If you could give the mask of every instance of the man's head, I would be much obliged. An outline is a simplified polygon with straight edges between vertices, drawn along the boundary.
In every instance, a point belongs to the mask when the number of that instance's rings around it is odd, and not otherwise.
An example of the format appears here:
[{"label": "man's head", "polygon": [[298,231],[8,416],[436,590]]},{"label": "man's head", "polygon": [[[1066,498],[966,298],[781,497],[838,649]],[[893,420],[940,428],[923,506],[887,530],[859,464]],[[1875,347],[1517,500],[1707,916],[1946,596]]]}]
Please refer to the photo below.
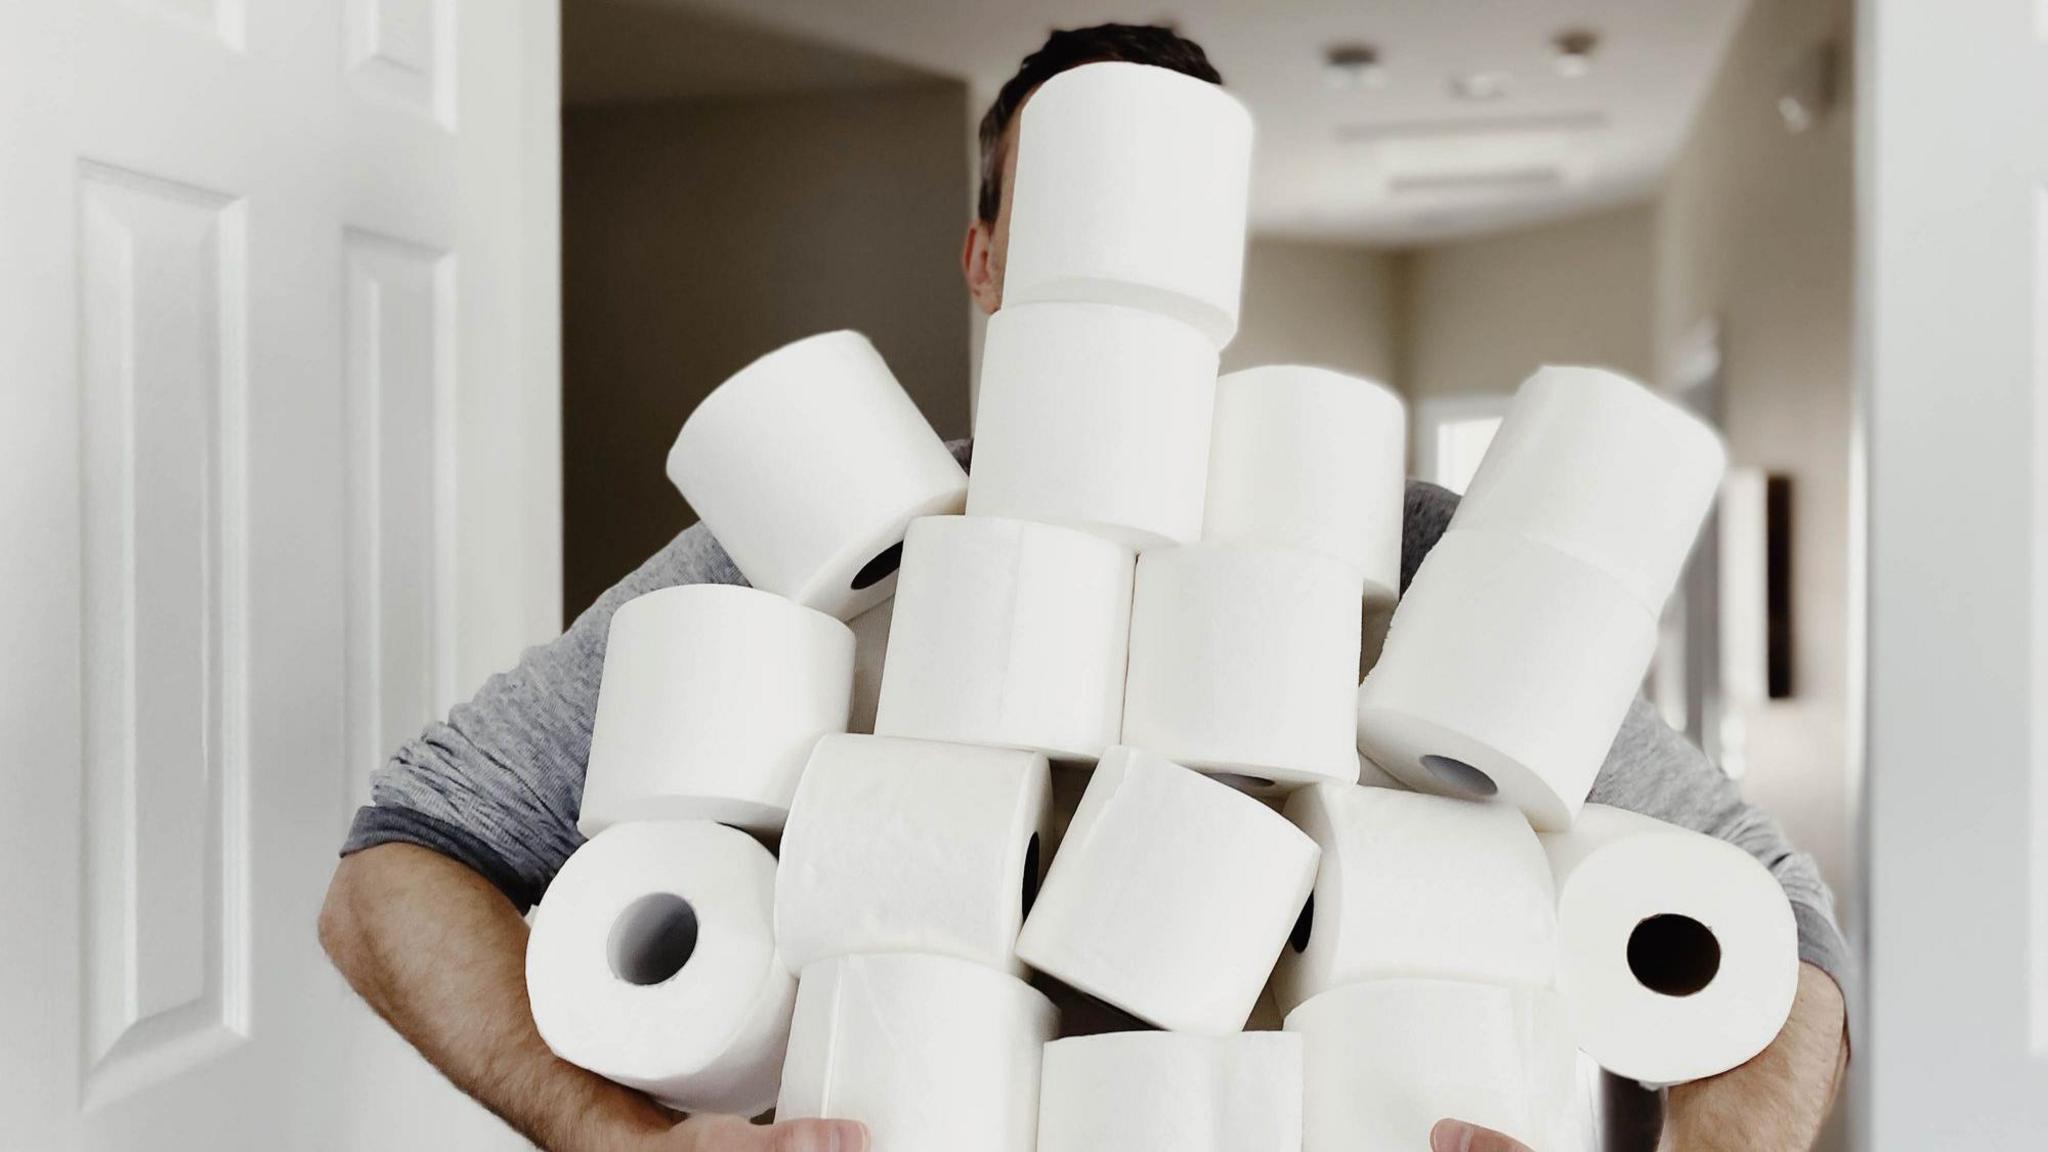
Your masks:
[{"label": "man's head", "polygon": [[1004,84],[980,123],[980,182],[976,219],[970,224],[963,247],[962,265],[969,291],[984,313],[993,313],[1001,304],[1003,271],[1007,252],[1010,196],[1016,157],[1016,121],[1026,100],[1041,85],[1057,74],[1087,63],[1117,61],[1163,67],[1218,85],[1223,82],[1201,47],[1164,26],[1105,24],[1086,28],[1055,31],[1040,48],[1025,58],[1016,74]]}]

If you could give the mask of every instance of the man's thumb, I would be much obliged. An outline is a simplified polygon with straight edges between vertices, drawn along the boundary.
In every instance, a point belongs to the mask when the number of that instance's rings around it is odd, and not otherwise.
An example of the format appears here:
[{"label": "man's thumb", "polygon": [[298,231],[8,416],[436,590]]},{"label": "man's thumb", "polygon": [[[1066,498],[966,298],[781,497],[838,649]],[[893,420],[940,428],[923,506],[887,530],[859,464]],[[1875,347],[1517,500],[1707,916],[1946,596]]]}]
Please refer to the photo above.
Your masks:
[{"label": "man's thumb", "polygon": [[1526,1145],[1499,1132],[1450,1119],[1439,1120],[1433,1128],[1430,1136],[1431,1152],[1533,1152]]},{"label": "man's thumb", "polygon": [[765,1139],[757,1146],[764,1152],[866,1152],[869,1145],[865,1126],[853,1121],[804,1119],[781,1122],[761,1130]]}]

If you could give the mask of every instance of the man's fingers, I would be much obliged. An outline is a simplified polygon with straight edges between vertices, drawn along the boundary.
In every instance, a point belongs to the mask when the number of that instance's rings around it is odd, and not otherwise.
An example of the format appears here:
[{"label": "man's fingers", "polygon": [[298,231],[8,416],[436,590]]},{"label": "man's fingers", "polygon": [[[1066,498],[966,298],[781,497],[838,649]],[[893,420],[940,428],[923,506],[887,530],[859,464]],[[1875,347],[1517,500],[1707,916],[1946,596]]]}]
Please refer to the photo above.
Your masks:
[{"label": "man's fingers", "polygon": [[865,1127],[857,1122],[841,1120],[794,1120],[767,1126],[754,1125],[742,1117],[699,1115],[679,1123],[659,1145],[661,1152],[867,1152],[869,1145]]},{"label": "man's fingers", "polygon": [[1451,1119],[1439,1120],[1430,1133],[1431,1152],[1533,1152],[1526,1145],[1502,1133]]},{"label": "man's fingers", "polygon": [[733,1144],[729,1150],[722,1144],[711,1144],[704,1152],[866,1152],[868,1148],[868,1129],[849,1119],[785,1119],[780,1123],[771,1123],[766,1127],[749,1127],[754,1140],[749,1144]]},{"label": "man's fingers", "polygon": [[868,1141],[865,1127],[853,1121],[807,1119],[782,1122],[759,1130],[766,1135],[765,1141],[748,1149],[758,1148],[763,1152],[866,1152]]}]

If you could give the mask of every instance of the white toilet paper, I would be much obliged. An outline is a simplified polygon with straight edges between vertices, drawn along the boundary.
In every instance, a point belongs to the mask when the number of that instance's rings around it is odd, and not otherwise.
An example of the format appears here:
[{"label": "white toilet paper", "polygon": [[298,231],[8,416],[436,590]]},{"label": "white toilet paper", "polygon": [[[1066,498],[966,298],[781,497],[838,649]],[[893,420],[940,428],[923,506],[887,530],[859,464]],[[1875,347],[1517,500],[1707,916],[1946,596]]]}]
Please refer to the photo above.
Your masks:
[{"label": "white toilet paper", "polygon": [[778,944],[793,971],[828,957],[852,953],[913,952],[950,956],[1023,975],[1014,951],[1016,936],[1041,879],[1042,862],[1050,859],[1051,792],[1047,761],[1038,753],[873,736],[838,735],[821,739],[803,775],[780,846],[775,918]]},{"label": "white toilet paper", "polygon": [[1570,832],[1542,837],[1558,881],[1560,945],[1558,985],[1569,1006],[1577,1044],[1609,1071],[1650,1084],[1678,1083],[1714,1075],[1744,1063],[1768,1046],[1789,1016],[1798,980],[1797,930],[1789,902],[1771,874],[1747,852],[1720,840],[1619,809],[1588,804]]},{"label": "white toilet paper", "polygon": [[1046,82],[1026,101],[1020,118],[1004,292],[1007,301],[1100,301],[1138,306],[1193,323],[1217,349],[1230,342],[1238,324],[1254,124],[1247,110],[1219,86],[1164,68],[1105,61],[1070,70]]},{"label": "white toilet paper", "polygon": [[1358,758],[1359,764],[1359,783],[1362,787],[1401,790],[1408,790],[1407,785],[1381,768],[1361,753]]},{"label": "white toilet paper", "polygon": [[913,523],[908,534],[876,723],[880,734],[1035,750],[1065,759],[1092,760],[1119,738],[1135,554],[1124,546],[1069,528],[977,516],[925,518]]},{"label": "white toilet paper", "polygon": [[1510,808],[1400,791],[1339,785],[1319,785],[1294,792],[1286,806],[1286,818],[1313,837],[1322,849],[1314,893],[1273,974],[1279,1011],[1288,1012],[1315,995],[1343,985],[1393,977],[1428,977],[1507,985],[1550,987],[1555,974],[1555,891],[1544,850],[1519,812]]},{"label": "white toilet paper", "polygon": [[1522,384],[1453,517],[1452,528],[1520,534],[1551,545],[1612,574],[1654,615],[1668,598],[1725,470],[1726,450],[1718,435],[1706,423],[1623,376],[1592,368],[1545,367]]},{"label": "white toilet paper", "polygon": [[1357,746],[1373,761],[1417,790],[1504,802],[1518,807],[1539,832],[1566,829],[1583,803],[1646,670],[1656,642],[1656,619],[1611,576],[1545,544],[1502,534],[1451,529],[1428,553],[1394,615],[1383,654],[1358,691]]},{"label": "white toilet paper", "polygon": [[765,592],[732,585],[691,585],[661,589],[626,602],[612,617],[578,826],[587,837],[620,820],[705,819],[762,832],[780,829],[811,746],[824,734],[843,731],[848,721],[855,643],[849,628],[834,618]]},{"label": "white toilet paper", "polygon": [[1059,1015],[1044,995],[1012,976],[952,958],[909,954],[845,955],[803,969],[777,1109],[777,1119],[822,1118],[859,1120],[867,1126],[874,1152],[1034,1152],[1042,1046],[1056,1035]]},{"label": "white toilet paper", "polygon": [[1398,593],[1405,477],[1406,411],[1398,395],[1371,381],[1313,367],[1271,365],[1221,376],[1217,385],[1203,541],[1304,549],[1342,560],[1363,574],[1366,598],[1391,605]]},{"label": "white toilet paper", "polygon": [[776,860],[747,833],[705,821],[641,821],[612,827],[577,850],[557,874],[535,912],[526,954],[526,981],[535,1026],[550,1048],[564,1060],[650,1095],[677,1110],[757,1114],[775,1101],[797,984],[777,956],[772,920]]},{"label": "white toilet paper", "polygon": [[1303,1037],[1305,1085],[1304,1152],[1403,1152],[1430,1148],[1429,1131],[1441,1119],[1457,1119],[1500,1131],[1539,1151],[1559,1147],[1559,1133],[1569,1132],[1575,1097],[1575,1054],[1561,1001],[1551,990],[1420,979],[1395,979],[1348,985],[1320,994],[1289,1013],[1284,1028]]},{"label": "white toilet paper", "polygon": [[1230,775],[1251,791],[1268,792],[1319,780],[1354,782],[1358,775],[1353,684],[1359,660],[1361,621],[1358,572],[1339,562],[1296,550],[1200,545],[1145,552],[1137,564],[1122,740],[1202,771]]},{"label": "white toilet paper", "polygon": [[1157,1032],[1127,1032],[1056,1040],[1044,1049],[1038,1152],[1284,1152],[1301,1148],[1302,1102],[1302,1038],[1285,1032],[1251,1032],[1219,1037]]},{"label": "white toilet paper", "polygon": [[1318,850],[1314,842],[1256,799],[1146,752],[1121,745],[1106,752],[1087,788],[1017,944],[1017,954],[1032,966],[1162,1028],[1218,1035],[1242,1030],[1313,882]]},{"label": "white toilet paper", "polygon": [[849,620],[889,595],[904,528],[914,517],[960,511],[965,498],[966,476],[865,336],[838,330],[797,341],[757,359],[705,397],[684,424],[667,459],[668,476],[752,585]]},{"label": "white toilet paper", "polygon": [[966,511],[975,516],[1002,516],[1085,529],[1136,547],[1195,540],[1201,530],[1217,363],[1217,351],[1198,331],[1174,319],[1141,309],[1094,303],[1011,303],[989,318],[984,345],[973,466]]}]

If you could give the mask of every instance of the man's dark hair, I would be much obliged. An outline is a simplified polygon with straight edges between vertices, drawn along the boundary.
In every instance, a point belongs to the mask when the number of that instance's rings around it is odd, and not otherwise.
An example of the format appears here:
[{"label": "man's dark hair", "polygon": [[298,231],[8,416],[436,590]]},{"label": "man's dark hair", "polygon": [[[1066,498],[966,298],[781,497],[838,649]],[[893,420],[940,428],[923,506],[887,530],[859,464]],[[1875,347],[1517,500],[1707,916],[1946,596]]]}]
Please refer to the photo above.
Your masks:
[{"label": "man's dark hair", "polygon": [[1054,31],[1039,49],[1025,57],[1017,73],[1005,83],[981,121],[979,131],[981,160],[978,214],[982,222],[993,225],[1000,209],[1002,190],[1001,140],[1019,107],[1033,90],[1058,74],[1086,63],[1117,61],[1164,67],[1220,86],[1222,79],[1200,45],[1177,34],[1170,26],[1103,24],[1085,28]]}]

